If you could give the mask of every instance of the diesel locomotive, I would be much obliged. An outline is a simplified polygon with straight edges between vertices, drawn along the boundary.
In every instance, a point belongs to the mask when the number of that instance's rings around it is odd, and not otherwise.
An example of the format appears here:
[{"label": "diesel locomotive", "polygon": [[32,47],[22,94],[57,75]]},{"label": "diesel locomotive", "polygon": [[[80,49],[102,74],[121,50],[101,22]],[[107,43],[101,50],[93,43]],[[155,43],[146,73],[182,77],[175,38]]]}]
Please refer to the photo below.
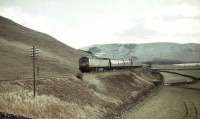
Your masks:
[{"label": "diesel locomotive", "polygon": [[102,58],[95,58],[85,57],[81,57],[79,60],[79,70],[82,72],[100,71],[114,70],[117,69],[126,69],[138,67],[142,67],[142,64],[137,62],[130,59],[126,60],[122,59],[118,59]]}]

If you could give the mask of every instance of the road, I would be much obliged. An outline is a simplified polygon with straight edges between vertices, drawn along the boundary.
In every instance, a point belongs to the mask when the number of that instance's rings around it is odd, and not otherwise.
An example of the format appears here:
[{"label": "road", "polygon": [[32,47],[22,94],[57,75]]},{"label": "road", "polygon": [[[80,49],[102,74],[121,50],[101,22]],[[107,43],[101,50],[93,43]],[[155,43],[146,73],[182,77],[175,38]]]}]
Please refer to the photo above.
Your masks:
[{"label": "road", "polygon": [[[142,102],[128,112],[124,115],[123,119],[200,119],[200,82],[196,82],[195,84],[188,84],[176,86],[163,86],[157,93],[150,96]],[[162,73],[165,79],[164,81],[168,83],[178,81],[178,82],[185,81],[187,82],[191,80],[191,79],[180,76],[173,74],[166,73]],[[196,76],[200,75],[200,71],[184,71],[180,72],[179,70],[179,73],[191,74],[194,76]]]}]

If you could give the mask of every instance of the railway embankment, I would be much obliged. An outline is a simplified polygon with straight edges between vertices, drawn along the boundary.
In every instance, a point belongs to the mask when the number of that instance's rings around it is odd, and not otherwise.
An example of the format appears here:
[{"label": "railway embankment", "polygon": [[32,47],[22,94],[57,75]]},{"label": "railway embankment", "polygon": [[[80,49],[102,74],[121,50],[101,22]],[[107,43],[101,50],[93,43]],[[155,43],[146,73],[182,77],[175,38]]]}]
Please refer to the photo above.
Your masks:
[{"label": "railway embankment", "polygon": [[119,116],[135,104],[143,99],[155,89],[158,85],[162,83],[161,78],[162,76],[157,72],[149,70],[143,70],[139,68],[132,70],[120,70],[104,72],[100,72],[84,73],[82,78],[81,74],[78,79],[75,75],[48,77],[37,81],[37,94],[35,98],[33,98],[32,91],[32,83],[28,80],[23,80],[8,82],[1,82],[0,89],[0,96],[1,96],[0,100],[1,104],[0,107],[0,111],[17,115],[22,115],[26,117],[34,118],[63,119],[69,118],[76,119],[102,119],[115,117]]},{"label": "railway embankment", "polygon": [[106,109],[106,113],[105,113],[103,118],[107,118],[109,119],[113,118],[117,118],[123,115],[123,113],[124,113],[130,109],[139,102],[141,101],[147,96],[162,83],[162,75],[158,72],[156,72],[152,70],[147,70],[137,69],[135,70],[130,70],[132,71],[127,70],[115,71],[111,72],[97,73],[93,73],[85,74],[83,78],[83,80],[89,84],[91,88],[95,91],[96,95],[97,95],[105,101],[105,104],[113,103],[113,105],[107,105],[107,106],[103,108]]},{"label": "railway embankment", "polygon": [[162,74],[161,76],[159,73],[155,75],[159,75],[159,78],[156,80],[152,80],[152,81],[154,85],[152,87],[140,90],[139,94],[136,96],[134,96],[128,99],[125,103],[121,105],[117,108],[113,111],[115,112],[110,113],[107,115],[109,119],[113,119],[114,116],[115,119],[118,118],[123,118],[124,114],[129,111],[137,105],[142,102],[148,97],[152,97],[151,96],[156,94],[160,89],[161,88],[162,88],[163,83],[163,79]]}]

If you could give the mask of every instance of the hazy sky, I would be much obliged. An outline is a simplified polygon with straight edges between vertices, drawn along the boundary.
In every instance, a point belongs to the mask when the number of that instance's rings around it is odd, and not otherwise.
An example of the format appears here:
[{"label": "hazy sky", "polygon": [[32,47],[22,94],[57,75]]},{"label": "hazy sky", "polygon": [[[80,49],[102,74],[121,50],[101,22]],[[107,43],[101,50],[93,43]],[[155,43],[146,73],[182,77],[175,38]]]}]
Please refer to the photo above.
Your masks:
[{"label": "hazy sky", "polygon": [[0,0],[0,15],[7,17],[25,26],[48,34],[69,45],[75,48],[78,48],[94,44],[111,43],[138,43],[161,42],[169,42],[186,43],[191,42],[196,43],[200,43],[200,0]]}]

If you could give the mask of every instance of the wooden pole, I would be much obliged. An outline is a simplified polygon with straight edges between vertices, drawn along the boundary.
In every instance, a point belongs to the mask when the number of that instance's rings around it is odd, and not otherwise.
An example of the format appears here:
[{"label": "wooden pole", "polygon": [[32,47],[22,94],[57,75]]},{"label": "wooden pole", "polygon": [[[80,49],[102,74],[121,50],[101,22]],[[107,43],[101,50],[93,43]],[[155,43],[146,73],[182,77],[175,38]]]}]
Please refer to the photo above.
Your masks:
[{"label": "wooden pole", "polygon": [[35,66],[36,62],[35,59],[36,61],[35,54],[36,56],[35,50],[36,52],[35,47],[34,45],[33,48],[32,53],[33,57],[32,55],[33,63],[33,93],[35,98],[36,94],[36,77]]}]

